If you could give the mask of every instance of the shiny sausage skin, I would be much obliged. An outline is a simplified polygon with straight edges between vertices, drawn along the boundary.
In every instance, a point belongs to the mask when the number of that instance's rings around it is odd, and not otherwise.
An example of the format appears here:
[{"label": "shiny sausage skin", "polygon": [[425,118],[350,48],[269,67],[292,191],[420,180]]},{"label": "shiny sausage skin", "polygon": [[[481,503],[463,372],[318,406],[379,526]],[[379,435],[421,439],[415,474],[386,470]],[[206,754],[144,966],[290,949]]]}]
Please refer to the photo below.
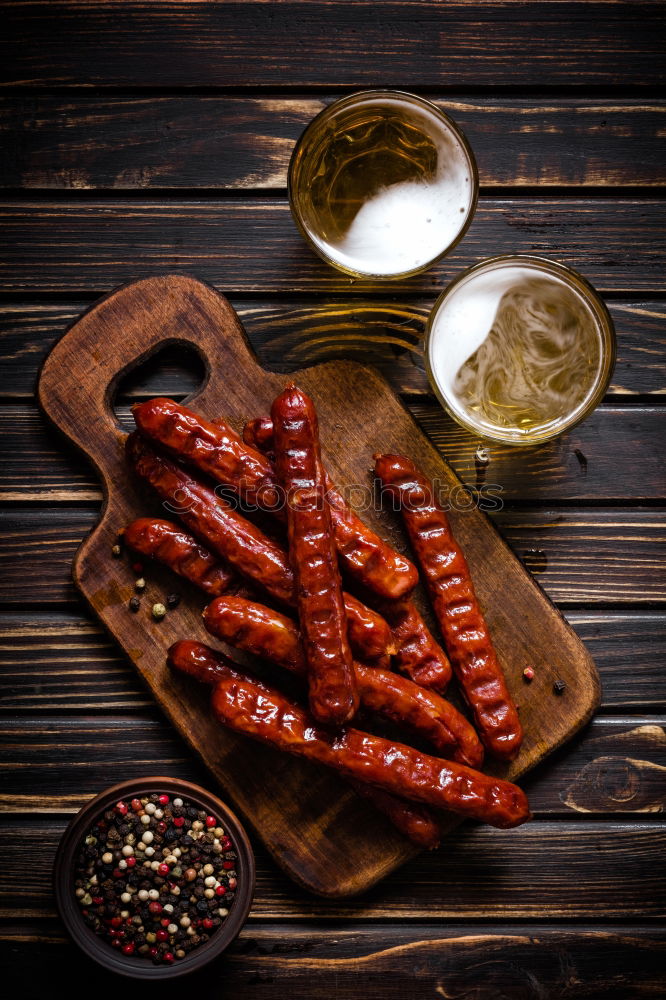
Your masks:
[{"label": "shiny sausage skin", "polygon": [[[396,600],[411,591],[418,582],[418,573],[415,566],[366,526],[347,503],[324,470],[326,495],[330,508],[337,549],[343,561],[344,568],[362,584],[379,596],[391,600]],[[274,452],[274,435],[272,418],[260,417],[246,423],[243,430],[243,440],[256,450],[268,455]]]},{"label": "shiny sausage skin", "polygon": [[[420,847],[432,849],[437,848],[441,836],[440,825],[437,819],[426,807],[410,802],[358,781],[350,781],[354,790],[373,803],[378,810],[387,816],[396,829]],[[169,649],[167,661],[171,668],[188,675],[201,682],[214,687],[217,682],[226,676],[226,664],[235,670],[236,665],[219,651],[214,651],[200,642],[180,640]]]},{"label": "shiny sausage skin", "polygon": [[358,698],[348,637],[340,576],[320,457],[317,416],[312,400],[292,383],[274,401],[271,414],[273,420],[277,475],[287,500],[287,519],[290,563],[294,577],[301,636],[306,659],[310,709],[314,717],[323,724],[342,725],[353,717],[358,707]]},{"label": "shiny sausage skin", "polygon": [[396,643],[389,625],[379,613],[368,607],[348,593],[343,593],[347,621],[348,637],[354,654],[365,663],[374,667],[382,667],[388,669],[390,665],[390,656],[396,649]]},{"label": "shiny sausage skin", "polygon": [[217,481],[235,489],[249,505],[274,512],[284,511],[283,497],[277,486],[273,468],[263,454],[247,446],[228,424],[220,419],[210,422],[170,399],[160,397],[132,406],[133,417],[142,436],[166,451],[173,457],[194,466]]},{"label": "shiny sausage skin", "polygon": [[[261,542],[267,540],[271,583],[267,586],[262,575],[267,565],[249,557],[255,552],[251,546],[248,558],[237,558],[234,564],[244,575],[287,604],[295,605],[293,578],[286,553],[271,540],[241,516],[227,509],[211,490],[201,484],[186,471],[169,459],[159,455],[136,432],[128,437],[126,447],[128,462],[137,475],[151,485],[162,499],[196,535],[227,561],[232,562],[230,555],[223,555],[242,541],[246,530],[261,552]],[[361,660],[379,664],[387,662],[393,641],[390,630],[383,618],[350,595],[344,594],[349,641],[355,653]],[[236,525],[241,529],[237,538],[235,532]]]},{"label": "shiny sausage skin", "polygon": [[395,602],[385,602],[382,606],[382,611],[391,628],[395,641],[394,666],[418,685],[435,691],[441,694],[445,692],[451,679],[452,671],[450,661],[442,648],[432,635],[414,602],[408,598]]},{"label": "shiny sausage skin", "polygon": [[143,555],[157,560],[198,587],[213,598],[226,592],[237,582],[237,578],[231,569],[225,566],[191,536],[174,523],[166,520],[154,518],[141,518],[128,525],[124,532],[125,542],[130,548]]},{"label": "shiny sausage skin", "polygon": [[375,471],[384,486],[400,503],[405,524],[414,550],[425,577],[433,605],[456,676],[473,713],[477,730],[487,749],[503,760],[511,760],[518,754],[523,738],[522,727],[477,600],[466,560],[452,533],[447,515],[435,502],[430,484],[410,460],[402,456],[384,455],[376,457]]},{"label": "shiny sausage skin", "polygon": [[[266,456],[246,444],[223,420],[207,421],[183,406],[167,398],[156,398],[132,407],[134,419],[142,435],[174,457],[194,466],[215,480],[235,490],[245,503],[271,512],[284,519],[284,496],[278,485],[274,470]],[[346,569],[370,590],[387,599],[396,599],[413,589],[418,579],[417,570],[405,557],[394,551],[355,515],[336,491],[332,490],[330,500],[332,521],[338,552]]]},{"label": "shiny sausage skin", "polygon": [[206,486],[194,479],[190,473],[169,459],[157,453],[135,432],[128,438],[126,447],[129,463],[138,476],[149,483],[168,507],[194,534],[208,545],[217,555],[258,584],[281,603],[290,604],[293,598],[293,576],[283,549]]},{"label": "shiny sausage skin", "polygon": [[408,746],[348,727],[334,734],[328,729],[318,726],[312,717],[277,691],[258,681],[242,674],[233,662],[200,644],[194,644],[204,651],[184,661],[182,643],[176,643],[169,652],[169,665],[209,684],[213,672],[217,681],[213,689],[211,703],[213,713],[219,722],[235,731],[284,751],[322,763],[348,778],[362,781],[404,798],[504,828],[516,827],[530,818],[529,805],[521,789],[506,781],[494,778],[457,763],[432,757]]},{"label": "shiny sausage skin", "polygon": [[[477,769],[483,761],[483,748],[472,726],[454,707],[439,696],[390,671],[370,667],[354,662],[354,671],[361,704],[367,709],[411,730],[415,734],[429,742],[438,752]],[[279,613],[259,604],[234,596],[223,596],[209,603],[203,614],[204,625],[211,634],[234,647],[264,658],[294,673],[305,676],[307,669],[298,630],[292,621]]]}]

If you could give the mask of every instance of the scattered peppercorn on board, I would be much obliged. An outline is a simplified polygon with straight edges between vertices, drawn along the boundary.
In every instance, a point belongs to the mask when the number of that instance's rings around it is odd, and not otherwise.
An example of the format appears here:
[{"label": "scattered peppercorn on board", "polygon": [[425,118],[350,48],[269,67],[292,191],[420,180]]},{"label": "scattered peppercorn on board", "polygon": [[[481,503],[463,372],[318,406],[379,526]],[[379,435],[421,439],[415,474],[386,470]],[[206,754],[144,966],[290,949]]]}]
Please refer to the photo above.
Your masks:
[{"label": "scattered peppercorn on board", "polygon": [[[103,482],[104,504],[99,522],[77,551],[73,570],[75,582],[100,619],[128,654],[166,715],[203,760],[230,799],[284,870],[297,882],[314,893],[337,898],[362,892],[416,853],[416,848],[335,774],[241,738],[215,724],[208,710],[208,693],[167,670],[166,651],[177,638],[211,641],[200,620],[206,598],[153,566],[145,567],[146,584],[136,611],[129,610],[137,577],[126,554],[115,560],[111,552],[125,524],[148,512],[145,496],[139,492],[124,463],[124,434],[112,409],[115,388],[123,375],[166,345],[181,344],[198,352],[207,368],[203,388],[186,404],[210,419],[223,415],[239,431],[247,418],[268,413],[272,400],[292,378],[313,398],[318,410],[324,461],[339,488],[356,486],[353,503],[363,498],[369,503],[361,516],[396,548],[409,554],[398,515],[373,503],[371,468],[373,451],[407,453],[431,478],[456,494],[464,510],[450,510],[450,520],[470,566],[475,586],[526,733],[520,755],[508,766],[488,760],[483,769],[513,780],[526,773],[583,726],[599,703],[600,689],[596,667],[583,645],[481,511],[466,498],[459,481],[385,382],[375,371],[351,362],[332,362],[285,376],[263,370],[252,353],[237,316],[225,298],[210,287],[189,277],[169,275],[124,286],[101,300],[67,331],[44,363],[39,382],[39,402],[51,421],[91,459]],[[176,607],[168,608],[166,596],[176,589],[183,597]],[[433,621],[423,595],[414,597],[429,621]],[[155,604],[165,605],[164,617],[150,613]]]}]

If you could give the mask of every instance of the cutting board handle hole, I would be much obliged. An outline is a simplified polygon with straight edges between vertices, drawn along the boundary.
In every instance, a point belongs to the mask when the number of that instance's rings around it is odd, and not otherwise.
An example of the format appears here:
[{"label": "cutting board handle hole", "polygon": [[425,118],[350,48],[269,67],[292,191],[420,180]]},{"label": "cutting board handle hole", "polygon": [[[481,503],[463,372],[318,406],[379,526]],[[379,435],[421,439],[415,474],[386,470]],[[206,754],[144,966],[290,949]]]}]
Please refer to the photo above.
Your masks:
[{"label": "cutting board handle hole", "polygon": [[111,405],[118,425],[126,432],[134,428],[129,407],[134,403],[157,396],[167,396],[180,402],[193,396],[200,391],[207,378],[207,369],[203,357],[195,347],[184,343],[172,343],[165,346],[123,374],[112,387]]}]

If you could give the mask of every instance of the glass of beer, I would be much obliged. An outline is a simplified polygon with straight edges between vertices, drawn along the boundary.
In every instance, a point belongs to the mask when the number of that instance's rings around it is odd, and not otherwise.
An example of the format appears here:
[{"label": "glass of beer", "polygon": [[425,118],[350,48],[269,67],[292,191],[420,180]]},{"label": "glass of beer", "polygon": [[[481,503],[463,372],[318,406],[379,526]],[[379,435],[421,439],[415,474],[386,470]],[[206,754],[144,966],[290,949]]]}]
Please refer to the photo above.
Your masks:
[{"label": "glass of beer", "polygon": [[469,227],[476,207],[478,192],[478,174],[473,154],[462,132],[445,113],[425,99],[397,91],[367,91],[348,96],[327,107],[309,124],[294,148],[287,176],[291,210],[299,229],[315,251],[329,263],[351,276],[392,279],[420,273],[455,246]]},{"label": "glass of beer", "polygon": [[425,361],[432,388],[450,415],[464,427],[479,437],[514,445],[535,445],[554,437],[583,420],[603,398],[614,367],[616,348],[614,328],[609,312],[591,285],[579,273],[547,259],[526,255],[510,255],[485,260],[461,273],[437,299],[426,326]]}]

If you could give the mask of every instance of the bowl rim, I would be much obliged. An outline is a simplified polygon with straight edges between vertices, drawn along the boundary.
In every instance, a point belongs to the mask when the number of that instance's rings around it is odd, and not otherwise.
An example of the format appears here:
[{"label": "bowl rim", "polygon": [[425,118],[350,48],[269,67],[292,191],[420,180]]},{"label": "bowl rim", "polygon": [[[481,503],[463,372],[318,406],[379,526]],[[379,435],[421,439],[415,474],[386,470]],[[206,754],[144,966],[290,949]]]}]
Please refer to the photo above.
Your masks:
[{"label": "bowl rim", "polygon": [[[484,258],[465,268],[447,283],[436,299],[428,315],[424,330],[423,355],[427,378],[431,389],[445,411],[457,424],[480,440],[517,448],[537,447],[555,439],[574,428],[588,417],[604,398],[614,370],[617,356],[617,336],[613,319],[603,298],[588,279],[575,269],[557,260],[537,254],[505,253]],[[467,420],[452,406],[436,380],[430,356],[430,352],[437,316],[446,299],[464,280],[497,264],[514,264],[531,265],[537,269],[553,273],[567,283],[574,285],[583,296],[601,331],[602,343],[602,366],[595,385],[586,403],[571,415],[569,419],[554,431],[526,439],[516,438],[501,432],[480,431],[472,422]]]},{"label": "bowl rim", "polygon": [[[69,823],[58,845],[53,866],[53,883],[57,910],[71,938],[89,957],[108,970],[124,976],[142,980],[165,980],[179,977],[200,969],[226,950],[239,934],[249,914],[255,887],[255,858],[247,833],[235,813],[215,795],[200,786],[186,780],[161,776],[150,776],[127,780],[106,788],[84,805]],[[230,835],[238,856],[238,880],[240,888],[231,905],[228,917],[208,941],[193,950],[184,958],[169,965],[156,965],[147,959],[125,956],[111,948],[109,944],[86,925],[79,911],[72,885],[74,861],[82,838],[98,816],[120,799],[128,797],[131,792],[133,796],[156,793],[184,797],[220,818],[221,824]]]},{"label": "bowl rim", "polygon": [[[371,88],[366,90],[356,91],[336,99],[324,106],[305,127],[293,147],[287,171],[287,192],[291,215],[301,235],[312,250],[325,262],[339,271],[356,279],[369,279],[385,282],[398,281],[424,273],[450,253],[458,245],[468,232],[477,211],[480,185],[478,167],[473,149],[464,131],[450,115],[433,102],[422,96],[398,88],[392,89]],[[317,123],[348,104],[369,98],[378,99],[405,98],[436,115],[447,127],[459,142],[468,161],[470,171],[471,197],[462,228],[450,244],[427,262],[415,268],[388,274],[357,270],[334,260],[325,253],[311,236],[303,222],[295,193],[294,172],[298,154],[311,131]]]}]

